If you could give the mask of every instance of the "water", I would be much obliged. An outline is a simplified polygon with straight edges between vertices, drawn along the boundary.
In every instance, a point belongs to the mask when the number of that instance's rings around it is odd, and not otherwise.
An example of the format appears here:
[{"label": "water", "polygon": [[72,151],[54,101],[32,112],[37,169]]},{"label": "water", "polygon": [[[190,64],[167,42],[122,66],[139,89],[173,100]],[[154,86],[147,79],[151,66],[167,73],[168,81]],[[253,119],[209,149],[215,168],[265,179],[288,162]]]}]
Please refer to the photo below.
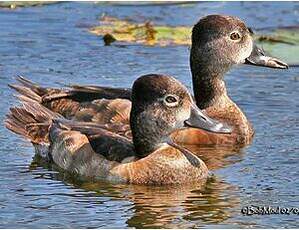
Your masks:
[{"label": "water", "polygon": [[[249,147],[238,152],[225,151],[212,154],[204,158],[214,175],[205,187],[153,187],[126,185],[113,185],[105,182],[96,184],[79,182],[49,167],[43,167],[33,161],[34,151],[31,144],[0,126],[0,228],[101,228],[153,227],[177,228],[262,227],[299,227],[298,215],[244,216],[240,211],[242,207],[250,205],[292,207],[299,207],[298,155],[299,149],[298,138],[299,130],[298,126],[299,68],[295,68],[285,71],[245,66],[240,66],[230,72],[226,78],[230,95],[246,113],[256,129],[255,139]],[[283,25],[298,25],[299,3],[286,2],[282,3],[260,2],[215,2],[186,5],[152,6],[121,6],[97,5],[89,3],[63,3],[39,7],[21,8],[12,10],[0,9],[0,120],[2,121],[10,106],[14,105],[16,101],[6,84],[15,82],[13,76],[21,74],[44,85],[61,87],[66,83],[95,84],[129,87],[135,78],[143,74],[154,72],[170,74],[175,76],[187,85],[191,85],[189,66],[189,51],[187,47],[146,47],[138,45],[104,47],[101,39],[88,33],[86,27],[97,24],[97,18],[104,13],[122,18],[127,17],[137,21],[143,21],[146,17],[158,24],[183,25],[192,25],[203,15],[214,13],[224,13],[238,16],[255,28]]]}]

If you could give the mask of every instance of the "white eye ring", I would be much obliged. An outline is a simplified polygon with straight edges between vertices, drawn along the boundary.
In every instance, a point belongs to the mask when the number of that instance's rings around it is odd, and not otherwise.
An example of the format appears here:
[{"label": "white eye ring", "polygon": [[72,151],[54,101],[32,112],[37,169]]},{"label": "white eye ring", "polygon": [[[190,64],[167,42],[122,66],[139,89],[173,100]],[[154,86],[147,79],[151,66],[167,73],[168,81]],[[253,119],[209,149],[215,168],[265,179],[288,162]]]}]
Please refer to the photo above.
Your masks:
[{"label": "white eye ring", "polygon": [[178,105],[179,103],[179,97],[175,95],[171,94],[169,94],[165,96],[163,100],[164,104],[169,107],[174,107]]},{"label": "white eye ring", "polygon": [[241,36],[239,32],[235,31],[230,34],[230,39],[234,41],[237,41],[241,39]]}]

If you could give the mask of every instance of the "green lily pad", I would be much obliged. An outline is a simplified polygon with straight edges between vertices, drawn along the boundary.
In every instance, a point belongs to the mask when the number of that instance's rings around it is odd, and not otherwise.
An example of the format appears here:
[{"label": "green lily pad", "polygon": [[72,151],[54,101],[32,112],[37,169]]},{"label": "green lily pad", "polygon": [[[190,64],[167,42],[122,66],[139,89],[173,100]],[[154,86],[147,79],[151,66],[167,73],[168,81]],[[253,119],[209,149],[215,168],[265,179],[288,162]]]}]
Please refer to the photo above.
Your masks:
[{"label": "green lily pad", "polygon": [[3,2],[4,1],[0,2],[0,8],[7,8],[14,9],[18,7],[25,7],[38,6],[48,4],[57,3],[54,1],[7,1]]},{"label": "green lily pad", "polygon": [[125,20],[121,20],[111,17],[105,16],[101,18],[99,26],[92,27],[89,31],[94,34],[101,36],[107,36],[108,34],[116,40],[116,41],[130,43],[136,43],[146,45],[157,45],[161,46],[174,45],[189,45],[190,43],[191,27],[182,26],[176,27],[154,25],[150,22],[140,23],[135,23]]}]

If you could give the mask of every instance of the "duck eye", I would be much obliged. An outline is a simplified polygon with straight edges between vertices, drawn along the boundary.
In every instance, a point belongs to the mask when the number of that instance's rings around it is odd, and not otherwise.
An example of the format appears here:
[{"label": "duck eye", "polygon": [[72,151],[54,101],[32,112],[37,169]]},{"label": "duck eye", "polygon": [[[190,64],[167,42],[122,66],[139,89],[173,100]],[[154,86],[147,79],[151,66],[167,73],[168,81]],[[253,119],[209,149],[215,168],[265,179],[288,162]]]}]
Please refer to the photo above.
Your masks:
[{"label": "duck eye", "polygon": [[165,104],[169,107],[172,107],[177,106],[179,101],[177,96],[173,95],[167,95],[164,99]]},{"label": "duck eye", "polygon": [[235,32],[233,32],[232,34],[231,32],[230,38],[233,40],[239,40],[241,37],[239,33]]}]

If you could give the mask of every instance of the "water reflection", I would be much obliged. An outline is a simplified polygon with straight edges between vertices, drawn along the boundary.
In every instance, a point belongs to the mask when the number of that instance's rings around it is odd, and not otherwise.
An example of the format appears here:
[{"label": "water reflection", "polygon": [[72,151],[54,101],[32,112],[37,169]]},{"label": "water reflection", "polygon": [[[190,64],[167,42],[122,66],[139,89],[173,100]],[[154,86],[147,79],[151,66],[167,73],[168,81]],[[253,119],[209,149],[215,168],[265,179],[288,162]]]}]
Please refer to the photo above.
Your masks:
[{"label": "water reflection", "polygon": [[224,192],[230,191],[229,194],[238,188],[236,188],[212,177],[205,186],[198,187],[196,186],[172,187],[164,188],[166,187],[155,188],[135,186],[131,186],[130,189],[133,193],[128,198],[134,202],[134,214],[127,222],[128,226],[140,228],[145,227],[185,228],[199,227],[209,223],[220,223],[229,218],[232,214],[232,207],[238,205],[239,199],[235,196],[226,196]]},{"label": "water reflection", "polygon": [[183,146],[195,154],[203,160],[206,164],[209,169],[210,170],[214,170],[229,166],[230,165],[241,161],[244,156],[244,149],[241,149],[237,147],[228,146],[226,147],[219,147],[215,148],[215,146],[208,146],[188,145]]},{"label": "water reflection", "polygon": [[[64,172],[59,170],[56,166],[42,161],[38,156],[34,158],[28,170],[33,171],[40,166],[46,168],[50,172],[56,171],[56,173],[47,173],[35,174],[35,179],[46,178],[61,181],[77,189],[82,189],[88,192],[93,192],[93,196],[114,200],[126,201],[130,203],[129,209],[131,213],[126,222],[128,227],[145,228],[163,227],[166,228],[190,228],[203,226],[208,223],[213,224],[220,223],[230,218],[233,214],[233,207],[238,206],[240,202],[238,194],[238,188],[225,182],[212,174],[207,183],[181,186],[152,186],[134,185],[112,184],[104,181],[96,182],[87,182],[81,179],[76,178]],[[233,153],[227,149],[221,151],[217,154],[215,149],[206,148],[205,151],[197,149],[198,153],[205,157],[210,166],[216,169],[227,165],[236,161],[228,160],[223,160],[226,156],[231,156]],[[87,200],[89,206],[93,206],[94,209],[101,208],[106,204],[102,202],[94,202]],[[79,199],[78,202],[86,202],[86,200]]]}]

